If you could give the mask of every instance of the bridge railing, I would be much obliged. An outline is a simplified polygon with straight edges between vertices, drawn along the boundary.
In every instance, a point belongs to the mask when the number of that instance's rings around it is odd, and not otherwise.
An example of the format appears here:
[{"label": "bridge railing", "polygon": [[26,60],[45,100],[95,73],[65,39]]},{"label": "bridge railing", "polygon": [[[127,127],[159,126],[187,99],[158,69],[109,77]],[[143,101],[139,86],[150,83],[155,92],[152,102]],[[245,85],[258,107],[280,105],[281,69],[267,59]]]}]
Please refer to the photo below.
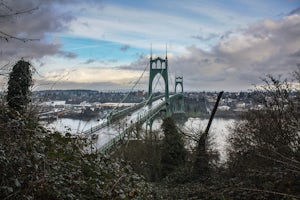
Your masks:
[{"label": "bridge railing", "polygon": [[104,121],[100,124],[90,128],[91,129],[88,129],[82,132],[82,134],[87,135],[91,134],[101,129],[102,129],[102,128],[107,126],[107,119],[104,119],[106,120],[102,120]]},{"label": "bridge railing", "polygon": [[114,121],[123,116],[128,115],[128,113],[130,113],[144,106],[144,102],[141,102],[131,107],[123,109],[123,110],[117,112],[112,114],[111,116],[107,116],[107,118],[100,124],[93,127],[90,128],[92,129],[87,129],[87,130],[82,132],[82,134],[87,134],[85,135],[91,134],[105,127],[110,123]]},{"label": "bridge railing", "polygon": [[[143,101],[142,102],[135,105],[131,107],[127,108],[124,109],[112,114],[111,119],[117,119],[134,111],[138,109],[144,107],[147,102],[147,100]],[[158,95],[160,96],[153,97],[153,101],[157,100],[163,97],[165,95]]]},{"label": "bridge railing", "polygon": [[[129,125],[125,130],[121,132],[102,146],[99,149],[100,152],[107,153],[111,152],[112,150],[113,149],[120,145],[124,140],[127,134],[131,132],[133,130],[137,123],[141,124],[157,115],[162,109],[162,108],[166,106],[166,103],[167,102],[163,101],[153,107],[153,109],[150,109],[145,112],[142,112],[137,115],[137,120],[136,122]],[[97,126],[93,127],[89,130],[85,131],[86,134],[90,134],[99,130],[104,127],[108,125],[108,119],[101,124]],[[115,116],[119,117],[135,110],[142,105],[141,107],[143,107],[145,102],[143,102],[138,105],[134,106],[134,109],[132,108],[123,109],[127,111],[125,113],[122,109],[122,114],[116,115]],[[175,94],[170,96],[170,98],[177,98],[175,97],[182,95],[180,94]],[[154,99],[157,100],[159,99],[163,96],[158,96]]]},{"label": "bridge railing", "polygon": [[143,123],[147,120],[152,118],[153,117],[166,105],[164,101],[162,103],[158,104],[155,108],[150,110],[146,113],[141,113],[143,114],[138,115],[138,119],[137,122],[134,123],[130,125],[130,126],[115,137],[109,141],[101,147],[99,148],[100,152],[107,153],[111,152],[111,151],[123,142],[127,134],[131,132],[133,130],[137,123],[143,124],[141,123]]},{"label": "bridge railing", "polygon": [[[93,127],[90,128],[92,129],[88,129],[82,132],[82,134],[87,135],[91,134],[105,127],[110,123],[115,120],[126,115],[127,115],[132,112],[143,107],[146,103],[148,101],[142,101],[141,103],[137,103],[137,104],[128,108],[123,109],[115,113],[114,113],[106,119],[100,124]],[[153,97],[153,99],[154,101],[159,99],[163,97],[163,95],[158,95],[160,96]],[[109,118],[111,119],[108,119]]]}]

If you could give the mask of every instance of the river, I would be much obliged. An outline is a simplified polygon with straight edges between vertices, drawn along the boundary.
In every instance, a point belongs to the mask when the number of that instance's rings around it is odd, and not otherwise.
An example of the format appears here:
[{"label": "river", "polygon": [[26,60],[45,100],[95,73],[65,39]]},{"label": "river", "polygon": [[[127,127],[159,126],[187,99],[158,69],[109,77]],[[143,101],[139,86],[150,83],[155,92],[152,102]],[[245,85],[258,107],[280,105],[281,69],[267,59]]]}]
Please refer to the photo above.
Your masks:
[{"label": "river", "polygon": [[[230,127],[232,127],[236,119],[229,119],[217,118],[213,120],[209,133],[212,142],[213,148],[220,152],[220,162],[226,160],[226,154],[225,150],[226,146],[226,137],[228,136]],[[68,132],[75,134],[79,134],[84,131],[89,129],[94,126],[98,125],[101,121],[97,119],[92,119],[88,121],[79,120],[77,119],[61,118],[45,125],[50,129],[56,130],[63,133]],[[208,119],[193,118],[189,118],[181,128],[186,132],[192,133],[194,134],[205,130],[208,122]],[[153,130],[159,130],[160,128],[161,121],[159,120],[154,122],[153,126]]]},{"label": "river", "polygon": [[[236,121],[236,119],[231,119],[217,118],[215,119],[214,119],[211,125],[209,132],[209,140],[212,144],[212,148],[217,150],[220,154],[220,162],[224,162],[225,161],[227,157],[226,152],[226,146],[227,144],[226,139],[228,136],[230,132],[230,127],[231,129]],[[204,132],[208,123],[208,119],[193,118],[189,118],[185,125],[184,125],[186,132],[194,133]]]}]

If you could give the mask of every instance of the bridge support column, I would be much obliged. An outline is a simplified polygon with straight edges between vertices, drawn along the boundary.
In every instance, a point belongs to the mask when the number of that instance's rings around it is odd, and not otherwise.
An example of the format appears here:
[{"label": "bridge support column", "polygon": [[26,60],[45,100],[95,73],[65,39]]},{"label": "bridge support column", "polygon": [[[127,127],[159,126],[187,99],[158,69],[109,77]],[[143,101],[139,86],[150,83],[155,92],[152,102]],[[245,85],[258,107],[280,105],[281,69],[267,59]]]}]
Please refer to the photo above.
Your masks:
[{"label": "bridge support column", "polygon": [[[183,77],[175,77],[175,94],[180,94],[180,96],[178,98],[179,101],[175,103],[174,102],[174,106],[173,108],[175,113],[184,113],[184,100],[183,83]],[[179,85],[181,86],[181,90],[179,93],[177,90],[177,86]]]},{"label": "bridge support column", "polygon": [[153,87],[153,81],[156,76],[156,75],[160,74],[164,80],[165,84],[165,100],[166,104],[167,114],[169,116],[171,115],[170,106],[169,92],[168,75],[168,61],[167,54],[165,59],[158,57],[156,59],[152,59],[152,55],[151,54],[150,61],[150,71],[149,80],[148,99],[148,103],[146,104],[151,105],[152,103],[152,99],[153,95],[152,91]]},{"label": "bridge support column", "polygon": [[148,121],[147,119],[146,126],[146,136],[148,136],[148,132],[150,135],[152,132],[153,119],[149,119]]}]

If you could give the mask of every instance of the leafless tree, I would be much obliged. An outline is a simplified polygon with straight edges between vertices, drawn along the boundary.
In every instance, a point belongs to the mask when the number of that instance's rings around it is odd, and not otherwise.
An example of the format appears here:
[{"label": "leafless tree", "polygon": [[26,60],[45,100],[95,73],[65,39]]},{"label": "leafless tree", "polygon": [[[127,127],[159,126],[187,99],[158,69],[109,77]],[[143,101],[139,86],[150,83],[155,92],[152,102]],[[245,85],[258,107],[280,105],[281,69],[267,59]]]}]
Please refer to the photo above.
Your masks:
[{"label": "leafless tree", "polygon": [[249,192],[254,184],[257,190],[265,191],[265,184],[269,184],[268,191],[272,191],[276,193],[291,195],[300,195],[296,185],[299,186],[300,168],[300,92],[299,84],[300,82],[299,76],[300,72],[300,68],[294,72],[295,79],[291,80],[283,79],[280,76],[276,78],[270,75],[263,79],[264,85],[255,89],[254,94],[256,103],[261,105],[259,108],[251,110],[244,114],[233,130],[228,140],[230,145],[228,166],[234,174],[240,174],[244,184],[248,180],[248,186],[243,185]]}]

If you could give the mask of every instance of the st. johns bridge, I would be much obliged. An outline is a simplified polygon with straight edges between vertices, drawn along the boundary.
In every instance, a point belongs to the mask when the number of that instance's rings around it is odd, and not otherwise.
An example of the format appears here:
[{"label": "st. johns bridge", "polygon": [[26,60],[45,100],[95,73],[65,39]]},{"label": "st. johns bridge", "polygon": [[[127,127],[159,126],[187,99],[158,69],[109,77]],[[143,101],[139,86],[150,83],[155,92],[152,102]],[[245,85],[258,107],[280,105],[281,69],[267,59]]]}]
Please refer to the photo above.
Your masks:
[{"label": "st. johns bridge", "polygon": [[[104,153],[108,153],[121,144],[126,140],[136,137],[134,133],[138,127],[140,127],[144,124],[146,124],[146,132],[151,132],[153,122],[156,117],[169,117],[174,113],[183,113],[184,111],[183,77],[175,76],[174,92],[170,92],[169,87],[169,82],[168,59],[166,53],[165,59],[158,57],[154,59],[150,55],[150,61],[145,68],[142,76],[147,69],[149,69],[149,81],[148,96],[146,100],[135,105],[121,110],[113,109],[106,117],[106,118],[97,125],[83,132],[83,136],[91,138],[92,143],[91,148],[92,151],[96,150]],[[156,76],[160,75],[159,78],[162,77],[165,85],[164,90],[164,95],[158,96],[153,96],[153,88],[156,86],[154,82]],[[136,81],[135,87],[141,79],[141,77]],[[122,101],[126,100],[126,95],[125,97]]]}]

